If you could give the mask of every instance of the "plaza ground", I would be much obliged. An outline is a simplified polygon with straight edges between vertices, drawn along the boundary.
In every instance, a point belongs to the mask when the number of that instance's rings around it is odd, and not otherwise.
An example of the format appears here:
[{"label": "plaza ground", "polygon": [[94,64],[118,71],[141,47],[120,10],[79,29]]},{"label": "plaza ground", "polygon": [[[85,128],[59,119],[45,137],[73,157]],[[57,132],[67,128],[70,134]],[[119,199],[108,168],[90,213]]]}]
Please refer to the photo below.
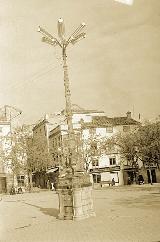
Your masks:
[{"label": "plaza ground", "polygon": [[57,220],[56,217],[58,213],[58,198],[55,191],[41,191],[37,193],[29,193],[13,195],[3,195],[3,196],[0,202],[0,242],[92,242],[111,242],[109,241],[124,242],[130,241],[135,242],[156,242],[160,241],[160,185],[149,185],[145,186],[140,186],[110,187],[93,191],[94,207],[97,216],[80,221],[65,221]]}]

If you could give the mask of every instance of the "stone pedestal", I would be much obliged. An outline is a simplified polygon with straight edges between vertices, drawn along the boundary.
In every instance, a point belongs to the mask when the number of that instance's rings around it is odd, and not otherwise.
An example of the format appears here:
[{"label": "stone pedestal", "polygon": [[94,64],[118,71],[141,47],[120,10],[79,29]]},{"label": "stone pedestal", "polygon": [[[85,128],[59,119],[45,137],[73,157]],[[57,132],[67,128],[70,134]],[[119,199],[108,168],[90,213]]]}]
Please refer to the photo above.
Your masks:
[{"label": "stone pedestal", "polygon": [[92,190],[92,186],[90,182],[90,178],[88,174],[80,173],[78,173],[73,175],[69,174],[66,176],[62,178],[58,178],[57,182],[57,186],[56,190],[59,197],[59,212],[58,219],[67,220],[79,220],[87,218],[91,216],[95,216],[95,214],[93,208]]},{"label": "stone pedestal", "polygon": [[95,214],[93,208],[92,190],[92,186],[85,186],[87,187],[77,188],[73,189],[73,219],[75,220],[79,220],[87,218],[91,216],[95,216]]},{"label": "stone pedestal", "polygon": [[59,198],[59,210],[58,219],[65,220],[72,220],[73,218],[73,208],[72,203],[73,205],[72,193],[71,189],[58,189],[57,191]]}]

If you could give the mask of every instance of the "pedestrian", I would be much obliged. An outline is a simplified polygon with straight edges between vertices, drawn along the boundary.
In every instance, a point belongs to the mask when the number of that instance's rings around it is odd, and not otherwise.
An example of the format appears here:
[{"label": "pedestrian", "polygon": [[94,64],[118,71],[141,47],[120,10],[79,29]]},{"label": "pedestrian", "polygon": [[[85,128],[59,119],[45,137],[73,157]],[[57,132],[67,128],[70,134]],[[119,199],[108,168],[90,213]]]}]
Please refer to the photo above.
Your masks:
[{"label": "pedestrian", "polygon": [[144,183],[144,179],[142,175],[139,175],[138,179],[139,185],[145,184]]},{"label": "pedestrian", "polygon": [[50,181],[48,179],[47,184],[47,189],[51,190],[50,189]]},{"label": "pedestrian", "polygon": [[10,195],[15,195],[16,193],[14,186],[12,186],[10,191]]},{"label": "pedestrian", "polygon": [[112,180],[111,185],[114,186],[115,185],[115,181],[113,177]]},{"label": "pedestrian", "polygon": [[131,185],[131,179],[132,178],[128,177],[128,185]]},{"label": "pedestrian", "polygon": [[23,192],[21,187],[19,187],[18,190],[17,194],[18,192],[18,194],[22,194]]},{"label": "pedestrian", "polygon": [[51,189],[52,191],[55,190],[54,185],[53,181],[52,183],[51,181]]}]

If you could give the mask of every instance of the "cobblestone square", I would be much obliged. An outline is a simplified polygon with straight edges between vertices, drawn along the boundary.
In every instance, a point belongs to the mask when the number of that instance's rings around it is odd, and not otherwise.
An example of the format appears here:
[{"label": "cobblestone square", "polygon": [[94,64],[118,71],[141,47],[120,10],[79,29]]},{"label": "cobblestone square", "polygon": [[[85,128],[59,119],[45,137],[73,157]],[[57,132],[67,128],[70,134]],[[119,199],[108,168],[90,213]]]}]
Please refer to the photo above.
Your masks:
[{"label": "cobblestone square", "polygon": [[160,241],[160,187],[155,185],[151,186],[138,186],[110,187],[99,190],[93,190],[94,206],[96,214],[96,217],[94,217],[79,221],[65,221],[57,220],[56,217],[58,213],[58,198],[55,191],[41,191],[37,193],[28,193],[13,195],[4,195],[0,202],[0,241],[3,242],[81,242],[107,242],[111,241],[122,242],[129,241],[136,242],[140,241],[156,242]]}]

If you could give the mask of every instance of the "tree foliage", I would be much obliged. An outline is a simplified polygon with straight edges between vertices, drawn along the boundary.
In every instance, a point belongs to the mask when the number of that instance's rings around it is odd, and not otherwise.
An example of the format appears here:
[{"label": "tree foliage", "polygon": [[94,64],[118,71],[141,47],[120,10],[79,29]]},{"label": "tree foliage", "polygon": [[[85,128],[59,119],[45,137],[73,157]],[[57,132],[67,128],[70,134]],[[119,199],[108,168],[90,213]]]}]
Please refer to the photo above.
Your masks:
[{"label": "tree foliage", "polygon": [[33,170],[36,171],[46,170],[46,169],[51,162],[51,157],[49,153],[47,141],[40,137],[33,139],[32,132],[32,130],[26,125],[16,127],[12,133],[4,137],[1,138],[3,138],[3,142],[1,142],[0,152],[1,154],[1,159],[7,168],[11,171],[12,171],[13,175],[19,175],[20,173],[27,174],[29,178],[29,183],[32,183],[32,174]]},{"label": "tree foliage", "polygon": [[144,126],[141,126],[138,131],[135,138],[135,144],[137,148],[137,155],[141,158],[144,163],[150,164],[153,163],[158,165],[156,166],[159,166],[160,160],[160,122],[156,122],[158,123],[151,123]]},{"label": "tree foliage", "polygon": [[42,136],[38,136],[40,137],[30,139],[28,143],[28,158],[30,165],[34,171],[39,171],[48,169],[47,168],[47,167],[52,165],[53,161],[52,153],[50,152],[49,151],[49,147],[47,139],[43,139],[45,138]]},{"label": "tree foliage", "polygon": [[129,165],[135,165],[135,164],[139,158],[143,163],[145,166],[145,164],[150,165],[154,163],[155,164],[159,165],[160,161],[160,124],[159,122],[157,123],[148,123],[144,126],[140,126],[136,129],[129,132],[121,133],[119,133],[109,139],[107,139],[104,141],[106,149],[112,148],[113,147],[117,147],[119,153],[121,154],[122,158],[125,158]]},{"label": "tree foliage", "polygon": [[26,126],[21,126],[23,127],[19,127],[15,128],[13,132],[3,137],[3,142],[2,140],[3,146],[3,155],[3,162],[4,162],[6,167],[11,170],[14,174],[18,174],[21,171],[25,169],[26,169],[27,159],[27,138],[31,135]]}]

